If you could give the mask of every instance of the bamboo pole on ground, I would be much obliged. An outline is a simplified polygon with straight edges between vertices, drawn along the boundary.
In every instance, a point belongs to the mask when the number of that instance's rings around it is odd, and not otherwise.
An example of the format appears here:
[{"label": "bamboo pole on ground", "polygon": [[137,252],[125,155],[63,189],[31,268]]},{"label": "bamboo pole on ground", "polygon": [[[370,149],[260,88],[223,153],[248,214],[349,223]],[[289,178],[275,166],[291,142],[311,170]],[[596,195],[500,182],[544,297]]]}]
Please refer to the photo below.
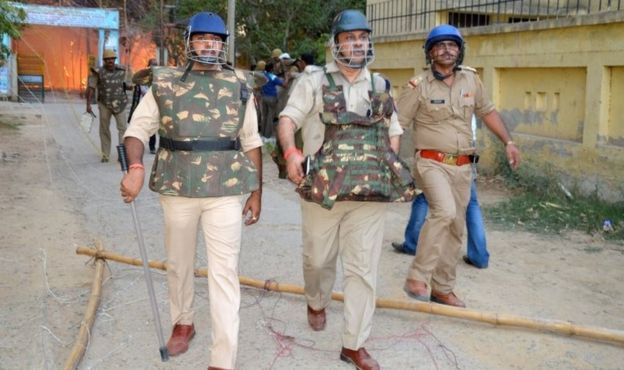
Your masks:
[{"label": "bamboo pole on ground", "polygon": [[[436,304],[427,302],[408,301],[383,298],[377,298],[376,307],[381,308],[411,311],[457,318],[503,326],[510,326],[550,332],[565,335],[576,336],[624,345],[624,331],[607,329],[603,328],[577,325],[567,321],[529,318],[516,315],[485,312]],[[292,284],[280,283],[270,280],[263,281],[243,276],[239,276],[240,283],[243,285],[272,291],[303,295],[303,287]],[[128,257],[104,250],[100,251],[86,247],[78,247],[75,253],[132,265],[141,266],[143,262],[137,258]],[[156,269],[166,270],[166,263],[158,261],[150,261],[149,266]],[[195,277],[207,277],[207,269],[195,269]],[[344,297],[342,293],[332,292],[332,300],[343,301]]]},{"label": "bamboo pole on ground", "polygon": [[[101,295],[102,282],[105,269],[105,259],[95,256],[95,272],[92,284],[91,293],[86,308],[84,318],[81,323],[79,333],[63,368],[65,370],[71,370],[76,369],[83,356],[89,342],[91,329],[95,319],[95,315],[99,306]],[[103,252],[101,241],[97,241],[95,251]]]}]

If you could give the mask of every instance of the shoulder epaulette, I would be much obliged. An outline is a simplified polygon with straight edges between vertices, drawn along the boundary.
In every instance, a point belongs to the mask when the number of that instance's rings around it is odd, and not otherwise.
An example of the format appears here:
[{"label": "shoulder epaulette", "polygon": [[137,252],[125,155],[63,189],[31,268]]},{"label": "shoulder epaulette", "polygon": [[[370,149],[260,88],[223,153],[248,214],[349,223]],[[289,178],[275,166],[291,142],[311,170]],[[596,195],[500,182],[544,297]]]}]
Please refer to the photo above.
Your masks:
[{"label": "shoulder epaulette", "polygon": [[308,74],[312,74],[318,72],[322,72],[323,70],[323,68],[319,66],[313,65],[309,65],[305,67],[304,72],[304,73]]},{"label": "shoulder epaulette", "polygon": [[461,65],[459,66],[460,70],[462,70],[469,71],[475,73],[475,74],[478,73],[476,69],[469,66]]}]

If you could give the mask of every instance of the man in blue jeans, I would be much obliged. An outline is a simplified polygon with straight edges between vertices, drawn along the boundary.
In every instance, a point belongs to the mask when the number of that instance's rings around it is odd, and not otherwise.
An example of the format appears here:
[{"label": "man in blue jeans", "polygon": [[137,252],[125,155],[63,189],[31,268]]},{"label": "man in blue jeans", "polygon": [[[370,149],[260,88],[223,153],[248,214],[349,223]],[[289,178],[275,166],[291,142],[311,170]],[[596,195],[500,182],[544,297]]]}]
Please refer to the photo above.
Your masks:
[{"label": "man in blue jeans", "polygon": [[[476,181],[473,180],[471,187],[471,194],[469,203],[466,212],[467,240],[467,255],[463,255],[464,262],[478,268],[483,269],[488,267],[489,255],[485,233],[485,227],[479,203],[477,197]],[[413,201],[409,220],[405,232],[405,241],[401,243],[393,242],[392,246],[397,252],[411,255],[415,255],[420,231],[425,221],[428,211],[428,203],[423,193],[420,193]]]}]

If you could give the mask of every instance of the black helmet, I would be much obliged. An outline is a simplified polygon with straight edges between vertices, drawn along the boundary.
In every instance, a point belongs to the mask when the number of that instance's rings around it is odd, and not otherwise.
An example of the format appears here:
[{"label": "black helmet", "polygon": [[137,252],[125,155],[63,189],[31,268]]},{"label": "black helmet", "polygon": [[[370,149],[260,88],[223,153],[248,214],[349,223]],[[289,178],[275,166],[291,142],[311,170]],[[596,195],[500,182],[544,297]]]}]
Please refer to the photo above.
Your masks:
[{"label": "black helmet", "polygon": [[[348,9],[341,12],[334,18],[331,29],[332,37],[330,42],[330,46],[334,60],[339,63],[351,68],[363,68],[374,60],[374,51],[372,42],[370,40],[370,34],[372,30],[368,23],[366,16],[361,11],[352,9]],[[341,54],[341,45],[337,43],[338,35],[343,32],[358,31],[358,30],[367,31],[369,34],[369,39],[366,51],[366,56],[363,62],[354,62],[352,56],[346,56]]]},{"label": "black helmet", "polygon": [[348,31],[361,30],[365,30],[370,33],[372,30],[369,25],[366,16],[358,10],[350,9],[341,12],[335,17],[332,23],[332,30],[331,28],[332,37],[335,38],[339,33]]}]

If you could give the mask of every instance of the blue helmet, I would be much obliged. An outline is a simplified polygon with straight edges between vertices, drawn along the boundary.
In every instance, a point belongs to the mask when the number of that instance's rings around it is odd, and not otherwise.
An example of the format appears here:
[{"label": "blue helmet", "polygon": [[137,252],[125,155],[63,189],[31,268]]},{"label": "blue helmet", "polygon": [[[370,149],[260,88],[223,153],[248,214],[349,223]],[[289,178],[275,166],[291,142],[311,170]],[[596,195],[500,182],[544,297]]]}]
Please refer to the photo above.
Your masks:
[{"label": "blue helmet", "polygon": [[[227,61],[227,46],[226,41],[229,34],[225,24],[220,16],[211,12],[198,12],[189,21],[188,26],[185,32],[185,52],[188,60],[205,64],[225,64]],[[198,49],[191,44],[191,36],[198,33],[216,35],[222,39],[218,42],[213,42],[206,44]]]},{"label": "blue helmet", "polygon": [[188,37],[189,37],[195,33],[208,33],[218,35],[225,41],[229,35],[227,28],[222,18],[217,14],[210,12],[198,12],[189,21],[186,33]]},{"label": "blue helmet", "polygon": [[451,25],[446,24],[442,24],[433,28],[428,35],[424,45],[424,49],[427,63],[431,63],[430,62],[429,52],[434,45],[439,42],[448,40],[456,42],[460,49],[457,61],[457,65],[461,64],[463,60],[464,52],[464,40],[459,30],[455,27]]}]

